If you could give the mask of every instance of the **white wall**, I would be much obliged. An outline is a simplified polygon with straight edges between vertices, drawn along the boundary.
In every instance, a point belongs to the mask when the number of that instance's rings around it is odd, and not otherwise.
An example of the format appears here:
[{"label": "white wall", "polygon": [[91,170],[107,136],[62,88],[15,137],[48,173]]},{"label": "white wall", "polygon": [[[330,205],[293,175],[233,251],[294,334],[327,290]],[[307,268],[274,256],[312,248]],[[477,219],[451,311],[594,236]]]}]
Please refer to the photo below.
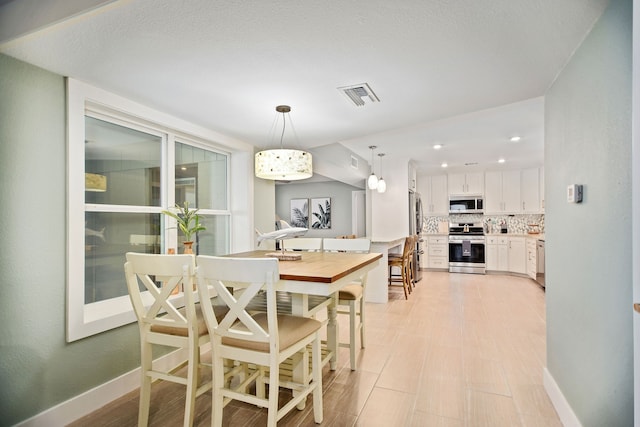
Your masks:
[{"label": "white wall", "polygon": [[[261,232],[275,231],[275,214],[276,210],[275,199],[275,181],[254,178],[254,220],[255,228]],[[254,236],[254,249],[271,250],[275,249],[275,241],[269,240],[263,241],[257,248],[257,240]]]},{"label": "white wall", "polygon": [[[314,198],[331,197],[331,229],[321,230],[316,230],[312,229],[310,224],[306,237],[333,237],[352,233],[352,192],[361,190],[350,185],[335,181],[307,183],[302,180],[282,185],[276,185],[275,191],[276,207],[275,212],[280,218],[288,222],[290,221],[290,200],[301,198]],[[311,210],[308,215],[311,216]]]},{"label": "white wall", "polygon": [[[578,420],[584,426],[633,426],[633,349],[631,277],[631,74],[632,0],[612,0],[611,4],[547,92],[545,104],[545,157],[546,235],[547,369]],[[584,184],[584,202],[570,205],[566,200],[566,189],[569,184]]]},{"label": "white wall", "polygon": [[370,229],[370,234],[372,241],[389,241],[406,237],[409,233],[409,213],[408,172],[409,158],[401,158],[385,157],[383,161],[382,175],[388,187],[385,193],[379,193],[367,189],[367,194],[371,198],[367,205],[371,207]]}]

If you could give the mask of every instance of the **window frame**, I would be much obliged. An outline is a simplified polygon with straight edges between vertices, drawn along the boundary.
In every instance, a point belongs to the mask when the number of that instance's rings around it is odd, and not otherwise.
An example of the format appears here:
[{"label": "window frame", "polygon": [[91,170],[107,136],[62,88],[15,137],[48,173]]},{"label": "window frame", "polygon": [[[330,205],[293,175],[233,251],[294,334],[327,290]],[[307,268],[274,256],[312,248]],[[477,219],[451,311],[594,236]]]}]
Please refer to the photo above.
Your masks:
[{"label": "window frame", "polygon": [[[230,251],[239,246],[244,250],[248,243],[242,235],[240,245],[237,236],[238,224],[247,222],[245,215],[239,215],[239,221],[234,221],[234,210],[247,210],[252,203],[253,189],[252,181],[247,178],[254,147],[240,142],[230,141],[226,137],[73,79],[67,77],[67,311],[66,339],[71,342],[137,321],[128,295],[85,304],[85,285],[84,280],[85,256],[84,252],[85,238],[84,222],[86,211],[101,212],[158,213],[167,206],[173,206],[174,196],[174,183],[175,143],[178,142],[227,155],[227,193],[226,210],[201,209],[203,215],[226,215],[229,219]],[[85,150],[85,115],[157,135],[164,135],[162,139],[161,176],[161,206],[128,206],[93,204],[85,204],[84,193]],[[249,188],[242,197],[232,200],[233,188],[249,184]],[[177,247],[177,233],[168,233],[165,243],[168,247]],[[169,226],[169,218],[165,217],[165,225]]]}]

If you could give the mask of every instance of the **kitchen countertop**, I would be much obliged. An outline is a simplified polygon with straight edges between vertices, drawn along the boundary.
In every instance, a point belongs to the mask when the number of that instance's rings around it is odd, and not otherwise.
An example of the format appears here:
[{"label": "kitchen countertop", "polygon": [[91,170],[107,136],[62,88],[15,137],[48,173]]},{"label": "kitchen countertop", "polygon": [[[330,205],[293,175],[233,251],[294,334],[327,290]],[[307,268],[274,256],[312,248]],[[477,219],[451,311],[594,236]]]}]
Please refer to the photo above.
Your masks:
[{"label": "kitchen countertop", "polygon": [[517,237],[521,237],[532,238],[532,239],[544,241],[545,239],[545,234],[543,233],[536,234],[522,233],[486,233],[485,236],[496,236]]},{"label": "kitchen countertop", "polygon": [[[530,238],[543,241],[545,240],[545,234],[543,233],[536,234],[522,233],[485,233],[485,236],[495,236],[518,237],[523,237]],[[448,233],[424,233],[420,235],[423,237],[436,236],[448,236]]]}]

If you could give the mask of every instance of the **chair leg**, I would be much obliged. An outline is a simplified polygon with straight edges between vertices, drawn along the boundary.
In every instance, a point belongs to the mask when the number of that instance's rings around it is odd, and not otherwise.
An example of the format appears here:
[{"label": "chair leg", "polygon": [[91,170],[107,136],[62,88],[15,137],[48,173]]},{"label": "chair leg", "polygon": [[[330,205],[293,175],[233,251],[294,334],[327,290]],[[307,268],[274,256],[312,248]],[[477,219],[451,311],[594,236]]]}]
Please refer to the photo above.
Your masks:
[{"label": "chair leg", "polygon": [[360,330],[360,338],[361,348],[365,348],[365,302],[364,295],[360,300],[360,314],[359,312],[360,320],[359,328]]},{"label": "chair leg", "polygon": [[313,342],[312,347],[312,381],[316,384],[313,393],[313,403],[314,421],[318,424],[322,423],[323,419],[323,404],[322,371],[321,361],[320,340],[319,333],[316,332],[316,338]]},{"label": "chair leg", "polygon": [[409,292],[407,286],[407,280],[408,280],[407,276],[406,267],[403,266],[401,273],[402,273],[402,280],[405,298],[406,299],[408,300],[408,294]]},{"label": "chair leg", "polygon": [[198,382],[199,354],[199,346],[195,343],[191,343],[189,350],[189,354],[187,364],[187,378],[185,402],[185,410],[183,424],[186,427],[190,427],[193,425],[193,421],[195,409],[195,401]]},{"label": "chair leg", "polygon": [[225,381],[224,376],[224,364],[223,359],[214,357],[212,362],[214,379],[213,377],[212,398],[212,412],[211,416],[212,422],[212,427],[222,427],[224,399],[223,390]]},{"label": "chair leg", "polygon": [[268,407],[267,422],[267,427],[276,427],[277,425],[278,408],[279,392],[279,368],[276,366],[270,366],[269,385]]},{"label": "chair leg", "polygon": [[145,427],[148,425],[151,391],[151,377],[146,373],[152,369],[152,348],[151,344],[142,341],[141,346],[141,381],[139,406],[138,423],[138,427]]},{"label": "chair leg", "polygon": [[356,315],[357,317],[356,309],[355,300],[351,300],[349,303],[349,310],[350,332],[349,342],[350,358],[350,367],[352,371],[356,371],[356,356],[355,352],[356,344]]}]

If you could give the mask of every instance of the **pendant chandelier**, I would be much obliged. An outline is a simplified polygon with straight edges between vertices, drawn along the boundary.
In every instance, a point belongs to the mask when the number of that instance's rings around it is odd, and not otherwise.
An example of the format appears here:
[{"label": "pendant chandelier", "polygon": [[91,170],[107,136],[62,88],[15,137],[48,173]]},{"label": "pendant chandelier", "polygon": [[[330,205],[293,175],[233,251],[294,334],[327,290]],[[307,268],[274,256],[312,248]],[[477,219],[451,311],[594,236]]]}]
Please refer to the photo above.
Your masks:
[{"label": "pendant chandelier", "polygon": [[313,175],[312,166],[312,155],[307,152],[299,150],[283,148],[283,140],[286,127],[286,116],[291,111],[291,107],[286,105],[280,105],[275,108],[277,112],[283,114],[283,122],[282,133],[280,139],[280,149],[269,149],[258,152],[255,156],[255,176],[259,178],[273,180],[299,180],[309,178]]},{"label": "pendant chandelier", "polygon": [[91,173],[85,173],[85,191],[94,192],[105,192],[107,189],[107,177],[103,175]]},{"label": "pendant chandelier", "polygon": [[382,157],[386,155],[383,153],[379,153],[378,155],[380,159],[380,177],[378,180],[377,187],[377,191],[378,193],[382,193],[386,192],[386,183],[383,178],[382,175]]},{"label": "pendant chandelier", "polygon": [[376,189],[378,184],[378,179],[374,172],[374,150],[378,147],[374,146],[368,146],[371,151],[371,173],[369,177],[368,176],[367,184],[368,188],[372,190]]},{"label": "pendant chandelier", "polygon": [[374,151],[378,146],[370,146],[368,147],[371,151],[371,173],[367,180],[367,187],[371,190],[377,190],[378,193],[382,193],[386,192],[386,183],[382,176],[382,157],[386,155],[383,153],[379,153],[378,156],[380,160],[380,176],[379,178],[375,175],[374,170]]}]

